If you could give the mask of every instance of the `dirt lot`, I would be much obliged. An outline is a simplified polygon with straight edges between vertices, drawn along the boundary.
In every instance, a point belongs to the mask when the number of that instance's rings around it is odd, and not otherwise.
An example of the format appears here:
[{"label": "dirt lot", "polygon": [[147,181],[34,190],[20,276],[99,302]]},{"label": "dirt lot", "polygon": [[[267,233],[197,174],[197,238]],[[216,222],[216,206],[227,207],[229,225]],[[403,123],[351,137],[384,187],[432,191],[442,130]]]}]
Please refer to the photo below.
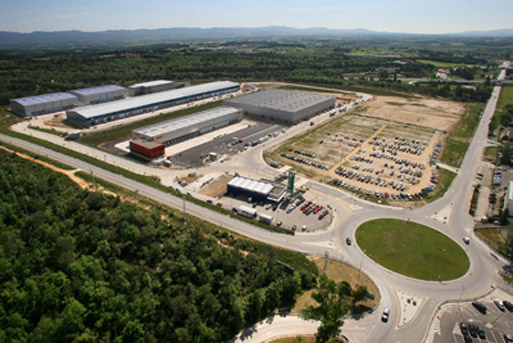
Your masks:
[{"label": "dirt lot", "polygon": [[[354,287],[357,284],[367,287],[367,291],[375,295],[375,299],[373,300],[368,299],[361,304],[370,309],[374,308],[379,304],[380,300],[379,292],[373,282],[364,274],[358,272],[358,270],[344,263],[329,259],[326,271],[327,276],[336,282],[346,281]],[[292,312],[297,312],[309,305],[314,305],[317,303],[311,298],[311,294],[315,291],[311,290],[302,295],[297,301],[295,306]],[[316,256],[311,258],[321,272],[324,270],[325,258]]]},{"label": "dirt lot", "polygon": [[463,115],[465,110],[464,106],[460,103],[435,99],[424,97],[418,99],[414,99],[382,96],[383,97],[377,97],[366,105],[364,111],[366,116],[375,117],[388,120],[391,120],[403,123],[408,123],[435,129],[449,131],[459,120]]},{"label": "dirt lot", "polygon": [[[431,185],[431,176],[438,177],[436,169],[428,163],[437,144],[445,142],[447,135],[443,130],[449,130],[457,124],[464,112],[464,107],[457,103],[424,98],[414,100],[392,97],[379,97],[357,111],[366,115],[348,114],[335,118],[329,122],[289,141],[271,151],[266,152],[267,161],[273,160],[291,166],[296,170],[315,180],[330,182],[333,178],[343,182],[342,187],[365,196],[372,195],[382,197],[381,201],[392,205],[397,204],[404,205],[404,200],[393,200],[392,195],[399,197],[402,193],[407,199],[409,194],[415,199],[414,194]],[[350,177],[350,173],[358,173],[354,177]]]},{"label": "dirt lot", "polygon": [[230,175],[223,175],[213,181],[203,188],[201,189],[199,193],[208,196],[213,197],[217,197],[224,194],[226,192],[227,188],[227,183],[234,177]]}]

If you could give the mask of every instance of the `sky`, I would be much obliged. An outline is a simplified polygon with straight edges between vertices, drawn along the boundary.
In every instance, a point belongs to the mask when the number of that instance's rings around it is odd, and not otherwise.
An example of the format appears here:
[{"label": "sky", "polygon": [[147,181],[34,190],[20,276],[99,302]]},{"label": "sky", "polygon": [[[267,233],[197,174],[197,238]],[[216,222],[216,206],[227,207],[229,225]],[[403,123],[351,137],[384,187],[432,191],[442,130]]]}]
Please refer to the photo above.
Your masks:
[{"label": "sky", "polygon": [[19,32],[75,30],[88,31],[100,31],[114,29],[148,29],[178,27],[244,27],[287,26],[299,28],[320,27],[335,29],[348,29],[361,28],[378,31],[417,33],[449,33],[478,30],[487,30],[513,28],[513,0],[316,0],[192,0],[56,0],[0,0],[0,31],[15,31]]}]

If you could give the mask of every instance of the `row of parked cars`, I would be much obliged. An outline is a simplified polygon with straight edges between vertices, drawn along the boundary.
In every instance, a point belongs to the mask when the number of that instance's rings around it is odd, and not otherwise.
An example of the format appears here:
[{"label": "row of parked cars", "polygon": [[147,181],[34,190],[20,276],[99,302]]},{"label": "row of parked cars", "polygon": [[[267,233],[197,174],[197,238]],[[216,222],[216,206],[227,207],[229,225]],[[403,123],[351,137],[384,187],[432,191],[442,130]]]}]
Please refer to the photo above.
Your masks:
[{"label": "row of parked cars", "polygon": [[293,161],[298,162],[311,166],[324,170],[328,170],[328,166],[324,165],[324,164],[313,161],[310,161],[306,159],[299,157],[287,154],[288,153],[282,153],[281,156],[288,159]]},{"label": "row of parked cars", "polygon": [[397,136],[393,143],[391,140],[385,141],[385,139],[379,140],[374,136],[373,150],[380,150],[384,153],[386,151],[392,155],[396,156],[398,151],[411,154],[420,156],[425,149],[425,144],[417,140],[413,140],[409,141],[403,138],[401,139],[397,139]]},{"label": "row of parked cars", "polygon": [[[472,342],[472,337],[476,338],[478,337],[482,340],[486,340],[486,334],[484,329],[474,323],[466,323],[462,322],[460,325],[460,330],[463,335],[465,343],[469,343]],[[497,308],[502,312],[508,311],[513,313],[513,303],[506,300],[503,301],[497,298],[493,300],[493,301]],[[488,310],[486,306],[482,303],[478,301],[473,301],[472,304],[478,311],[484,315],[486,315]],[[509,334],[506,334],[502,337],[504,338],[504,342],[508,343],[513,342],[513,336]]]},{"label": "row of parked cars", "polygon": [[321,220],[330,212],[321,205],[318,205],[311,201],[308,201],[308,202],[301,206],[300,210],[306,215],[315,214],[320,213],[318,219]]}]

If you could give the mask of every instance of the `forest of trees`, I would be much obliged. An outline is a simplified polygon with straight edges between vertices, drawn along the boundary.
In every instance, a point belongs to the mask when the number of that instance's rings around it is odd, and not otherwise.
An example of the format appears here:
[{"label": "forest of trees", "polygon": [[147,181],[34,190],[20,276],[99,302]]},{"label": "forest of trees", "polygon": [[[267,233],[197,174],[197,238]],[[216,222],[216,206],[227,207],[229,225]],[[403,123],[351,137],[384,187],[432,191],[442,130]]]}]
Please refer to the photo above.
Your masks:
[{"label": "forest of trees", "polygon": [[[230,50],[201,51],[186,49],[170,49],[166,46],[149,47],[143,48],[117,51],[107,51],[99,52],[94,50],[67,51],[47,53],[33,53],[25,51],[0,53],[0,104],[7,104],[9,99],[19,97],[111,83],[125,85],[135,82],[162,78],[181,81],[207,80],[262,81],[270,80],[311,83],[331,83],[342,82],[344,73],[365,73],[374,72],[378,68],[397,67],[392,58],[384,58],[369,56],[349,56],[336,51],[322,52],[306,49],[284,53],[261,53],[243,54]],[[414,63],[405,68],[405,76],[420,77],[430,75],[436,67],[428,64]]]},{"label": "forest of trees", "polygon": [[[293,306],[296,296],[304,290],[316,286],[317,269],[303,255],[270,247],[234,236],[193,218],[184,223],[168,209],[144,210],[137,205],[103,193],[82,190],[66,177],[0,149],[0,320],[0,342],[219,342],[228,340],[240,330],[278,309]],[[284,268],[281,262],[295,269]]]}]

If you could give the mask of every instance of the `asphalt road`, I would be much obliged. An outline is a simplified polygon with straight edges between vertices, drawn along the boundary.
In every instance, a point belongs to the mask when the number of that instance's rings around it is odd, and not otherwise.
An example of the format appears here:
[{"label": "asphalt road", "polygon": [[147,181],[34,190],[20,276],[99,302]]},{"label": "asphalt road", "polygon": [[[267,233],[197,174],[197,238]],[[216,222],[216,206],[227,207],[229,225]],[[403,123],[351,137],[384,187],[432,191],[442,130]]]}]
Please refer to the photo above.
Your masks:
[{"label": "asphalt road", "polygon": [[[300,234],[288,236],[267,231],[186,201],[185,206],[187,213],[217,224],[243,235],[274,245],[310,254],[323,255],[327,251],[331,257],[361,268],[374,280],[383,299],[377,311],[358,320],[350,319],[345,321],[344,332],[355,342],[375,342],[378,336],[380,342],[422,342],[436,308],[443,300],[460,298],[463,288],[465,298],[479,297],[493,286],[502,283],[496,272],[506,262],[492,257],[488,248],[473,236],[471,245],[463,245],[461,238],[469,235],[474,222],[467,212],[475,170],[483,148],[488,144],[487,135],[488,124],[496,105],[500,87],[495,87],[458,174],[450,188],[442,198],[420,209],[405,210],[378,205],[361,200],[328,185],[309,181],[310,187],[324,193],[331,198],[352,204],[359,209],[350,214],[337,204],[339,216],[329,230],[316,234]],[[379,218],[390,218],[407,219],[427,225],[442,232],[451,237],[465,249],[471,261],[471,268],[465,276],[456,281],[426,282],[404,277],[383,268],[364,255],[357,245],[346,246],[344,242],[346,236],[353,236],[357,227],[364,222]],[[89,172],[107,181],[167,205],[181,210],[184,203],[182,199],[54,151],[8,136],[0,135],[0,140],[46,156],[50,158]],[[254,175],[276,176],[278,172],[264,163],[262,153],[264,149],[309,129],[308,122],[290,128],[285,134],[235,157],[227,163],[210,167],[209,171],[241,170],[251,170]],[[261,342],[269,337],[315,331],[315,325],[305,326],[305,322],[294,316],[281,318],[278,333],[275,323],[263,323],[249,336],[244,336],[244,342]],[[400,305],[397,295],[398,290],[425,297],[427,300],[418,311],[413,320],[404,326],[398,327]],[[389,323],[385,324],[379,320],[383,307],[389,307],[392,311]],[[438,212],[447,213],[447,223],[432,218]],[[327,116],[315,119],[315,123],[330,120]],[[145,168],[145,173],[151,171]]]}]

